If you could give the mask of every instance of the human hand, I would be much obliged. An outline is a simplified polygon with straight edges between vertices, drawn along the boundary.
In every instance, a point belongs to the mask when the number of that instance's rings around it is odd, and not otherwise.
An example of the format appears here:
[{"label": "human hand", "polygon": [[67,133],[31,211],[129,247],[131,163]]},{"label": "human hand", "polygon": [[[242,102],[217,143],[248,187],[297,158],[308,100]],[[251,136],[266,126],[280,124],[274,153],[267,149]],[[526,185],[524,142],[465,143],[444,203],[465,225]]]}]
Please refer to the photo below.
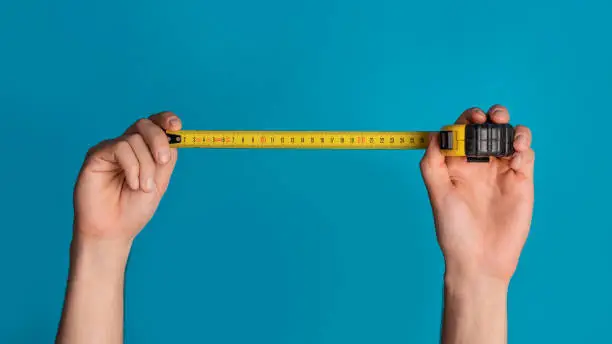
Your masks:
[{"label": "human hand", "polygon": [[177,160],[177,150],[170,148],[164,130],[180,130],[182,121],[174,114],[166,111],[146,118],[140,119],[131,126],[119,137],[101,142],[89,151],[81,170],[74,191],[75,220],[74,225],[75,235],[87,240],[124,243],[129,245],[152,217],[167,187]]},{"label": "human hand", "polygon": [[[508,283],[515,271],[519,257],[530,229],[534,199],[534,152],[530,147],[532,138],[530,130],[523,126],[516,126],[514,146],[516,153],[510,158],[491,158],[489,163],[468,163],[465,157],[446,157],[441,154],[437,135],[433,136],[428,148],[421,162],[421,169],[433,210],[437,237],[446,262],[446,276],[459,276],[463,279],[485,277]],[[466,110],[457,120],[456,124],[485,123],[488,114],[494,123],[508,123],[510,118],[508,111],[504,106],[497,105],[490,108],[486,115],[482,110],[475,108]]]}]

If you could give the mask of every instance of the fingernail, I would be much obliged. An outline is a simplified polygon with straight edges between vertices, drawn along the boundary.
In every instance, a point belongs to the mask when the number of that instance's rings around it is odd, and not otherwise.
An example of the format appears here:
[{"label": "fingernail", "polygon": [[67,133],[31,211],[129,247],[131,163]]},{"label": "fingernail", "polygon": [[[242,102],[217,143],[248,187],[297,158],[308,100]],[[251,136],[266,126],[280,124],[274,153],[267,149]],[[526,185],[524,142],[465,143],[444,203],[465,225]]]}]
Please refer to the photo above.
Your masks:
[{"label": "fingernail", "polygon": [[170,159],[170,152],[166,150],[163,150],[158,153],[158,157],[159,161],[163,164],[166,164]]},{"label": "fingernail", "polygon": [[173,117],[169,120],[169,124],[173,127],[174,127],[178,126],[179,122],[178,118],[174,117]]},{"label": "fingernail", "polygon": [[524,145],[525,141],[525,139],[524,135],[520,134],[516,136],[516,142],[520,145]]},{"label": "fingernail", "polygon": [[148,178],[146,181],[146,191],[149,192],[153,191],[155,188],[155,183],[153,179],[154,178]]}]

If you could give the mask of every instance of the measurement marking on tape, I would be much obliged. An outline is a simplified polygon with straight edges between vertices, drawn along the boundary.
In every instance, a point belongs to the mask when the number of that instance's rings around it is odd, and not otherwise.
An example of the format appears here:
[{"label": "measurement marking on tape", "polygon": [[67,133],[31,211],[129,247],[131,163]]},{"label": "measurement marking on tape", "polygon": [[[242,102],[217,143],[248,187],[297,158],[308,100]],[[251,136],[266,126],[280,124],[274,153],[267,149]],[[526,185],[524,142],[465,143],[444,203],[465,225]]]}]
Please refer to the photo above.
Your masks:
[{"label": "measurement marking on tape", "polygon": [[423,149],[427,146],[431,132],[425,131],[395,132],[358,132],[340,131],[336,132],[328,131],[195,131],[183,130],[181,131],[168,131],[167,134],[171,147],[180,148],[282,148],[305,149]]}]

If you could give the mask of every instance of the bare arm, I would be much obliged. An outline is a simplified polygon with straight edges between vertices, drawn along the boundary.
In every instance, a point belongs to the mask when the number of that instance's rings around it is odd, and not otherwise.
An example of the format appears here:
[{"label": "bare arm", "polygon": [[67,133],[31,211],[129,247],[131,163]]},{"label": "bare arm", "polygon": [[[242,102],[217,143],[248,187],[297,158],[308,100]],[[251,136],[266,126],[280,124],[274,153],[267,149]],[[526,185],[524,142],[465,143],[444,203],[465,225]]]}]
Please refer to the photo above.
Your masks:
[{"label": "bare arm", "polygon": [[507,343],[507,286],[504,282],[488,278],[483,278],[463,276],[446,276],[444,286],[444,306],[442,336],[442,342],[447,343],[500,344]]},{"label": "bare arm", "polygon": [[128,244],[91,242],[84,240],[75,239],[72,243],[70,269],[65,304],[56,343],[67,344],[76,343],[123,343],[123,312],[124,274],[130,247]]}]

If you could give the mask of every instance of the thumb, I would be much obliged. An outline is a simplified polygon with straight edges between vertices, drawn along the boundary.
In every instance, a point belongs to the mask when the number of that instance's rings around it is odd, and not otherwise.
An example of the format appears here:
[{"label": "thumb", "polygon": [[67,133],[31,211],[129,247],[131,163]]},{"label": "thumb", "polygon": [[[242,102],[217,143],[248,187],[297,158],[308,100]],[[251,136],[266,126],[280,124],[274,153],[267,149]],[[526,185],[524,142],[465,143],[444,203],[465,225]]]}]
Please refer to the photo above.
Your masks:
[{"label": "thumb", "polygon": [[444,193],[449,190],[452,184],[449,175],[445,157],[441,152],[439,142],[439,133],[435,132],[430,135],[430,140],[428,146],[420,164],[421,172],[426,186],[431,196],[435,197]]}]

